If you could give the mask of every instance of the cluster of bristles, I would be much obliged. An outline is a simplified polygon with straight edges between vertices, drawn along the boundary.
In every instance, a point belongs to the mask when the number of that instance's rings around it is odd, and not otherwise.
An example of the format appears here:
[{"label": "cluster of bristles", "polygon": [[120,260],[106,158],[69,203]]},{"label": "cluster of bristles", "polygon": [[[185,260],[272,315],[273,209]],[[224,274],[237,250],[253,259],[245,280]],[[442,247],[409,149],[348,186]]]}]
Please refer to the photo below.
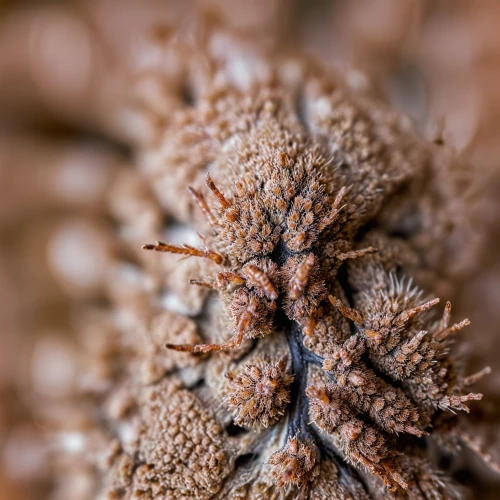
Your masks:
[{"label": "cluster of bristles", "polygon": [[[337,249],[328,253],[322,248],[295,254],[288,248],[272,258],[258,254],[272,253],[278,242],[265,251],[259,244],[243,264],[207,247],[176,246],[159,242],[143,247],[147,249],[208,258],[221,265],[232,265],[232,270],[219,273],[214,282],[192,281],[192,283],[221,291],[228,300],[228,311],[234,322],[234,335],[223,344],[181,345],[166,344],[169,349],[201,353],[237,348],[245,337],[253,338],[268,334],[280,325],[273,324],[276,310],[281,307],[288,319],[299,323],[307,337],[314,338],[317,327],[335,322],[335,310],[354,322],[357,333],[347,336],[338,335],[326,339],[327,348],[318,353],[301,345],[306,361],[302,368],[307,371],[308,364],[321,366],[327,379],[307,386],[310,419],[320,429],[329,433],[338,450],[352,463],[381,478],[390,489],[411,487],[411,473],[407,469],[406,453],[394,445],[393,437],[401,433],[417,437],[427,435],[439,410],[468,410],[464,403],[482,398],[480,394],[463,394],[462,390],[479,379],[488,369],[467,378],[458,377],[449,358],[449,343],[452,335],[468,324],[468,320],[450,325],[451,305],[447,302],[442,321],[432,322],[427,311],[440,300],[421,301],[421,291],[385,268],[383,259],[371,245],[355,251],[340,240]],[[247,365],[238,375],[226,374],[229,381],[227,403],[237,425],[256,428],[273,426],[284,414],[291,400],[302,396],[289,393],[294,378],[308,375],[288,372],[286,359]],[[268,461],[275,466],[276,486],[290,485],[305,486],[318,474],[320,452],[307,430],[302,439],[300,424],[282,450],[275,453]],[[221,223],[198,190],[190,191],[219,236],[225,226],[237,223],[237,203],[230,203],[207,175],[207,183],[221,205],[217,215],[225,217]],[[354,258],[349,266],[356,310],[329,294],[327,284],[342,262]],[[334,223],[345,222],[340,216],[342,200],[346,191],[344,187],[333,197],[332,212],[316,234],[329,230],[331,235],[339,232]],[[288,158],[281,153],[280,160],[285,167]],[[313,206],[300,200],[303,210]],[[231,251],[232,242],[226,239],[225,247]],[[357,291],[356,281],[363,282],[362,290]],[[393,385],[386,380],[393,380],[398,386]],[[273,238],[267,230],[265,237]],[[251,225],[247,219],[242,225]]]},{"label": "cluster of bristles", "polygon": [[[319,68],[306,68],[296,61],[296,67],[272,63],[243,89],[232,81],[222,62],[214,62],[214,72],[194,93],[194,103],[174,114],[162,139],[163,165],[151,173],[151,184],[171,215],[192,224],[197,220],[191,205],[200,208],[212,232],[199,247],[158,242],[144,249],[204,258],[223,268],[215,277],[192,279],[191,283],[221,293],[223,325],[229,326],[230,338],[224,332],[204,331],[214,343],[195,345],[166,344],[167,349],[195,353],[240,349],[239,353],[219,359],[244,359],[241,365],[221,362],[229,373],[224,381],[205,380],[231,411],[236,425],[257,429],[286,428],[284,448],[266,459],[273,466],[276,486],[308,488],[327,463],[367,482],[379,477],[390,490],[422,491],[426,487],[439,490],[442,486],[417,440],[453,427],[453,413],[482,396],[465,390],[489,370],[461,378],[449,351],[451,340],[468,322],[451,324],[451,306],[447,304],[441,321],[434,321],[431,310],[439,300],[423,300],[421,291],[405,277],[426,269],[432,277],[438,258],[426,263],[422,254],[441,238],[432,211],[436,205],[446,211],[437,218],[454,220],[437,184],[433,186],[434,152],[415,137],[407,122],[364,93],[350,90]],[[190,183],[191,206],[176,193]],[[248,442],[245,455],[261,456]],[[203,174],[211,196],[206,198],[201,184]],[[276,339],[277,347],[265,352],[270,339]],[[234,481],[245,481],[236,469]],[[243,340],[263,338],[252,343]],[[168,197],[161,191],[170,188]],[[426,231],[428,239],[419,238]]]}]

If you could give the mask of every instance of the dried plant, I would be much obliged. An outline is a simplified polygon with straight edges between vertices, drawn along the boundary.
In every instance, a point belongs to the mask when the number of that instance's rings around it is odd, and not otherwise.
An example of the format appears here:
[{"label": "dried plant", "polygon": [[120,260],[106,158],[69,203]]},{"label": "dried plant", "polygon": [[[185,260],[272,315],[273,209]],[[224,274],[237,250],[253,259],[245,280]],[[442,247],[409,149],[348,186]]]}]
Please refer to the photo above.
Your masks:
[{"label": "dried plant", "polygon": [[[92,469],[94,498],[224,498],[237,499],[300,498],[319,499],[378,498],[445,499],[461,496],[457,485],[439,471],[430,449],[435,445],[455,450],[469,441],[457,412],[469,412],[467,403],[482,398],[468,388],[489,370],[466,376],[454,358],[453,339],[469,322],[451,323],[451,304],[447,301],[441,318],[437,317],[438,301],[425,295],[435,290],[449,294],[449,285],[474,257],[474,241],[468,235],[464,168],[438,144],[428,144],[419,139],[408,120],[387,108],[368,88],[354,87],[347,79],[302,59],[243,54],[236,48],[215,52],[194,49],[174,39],[161,46],[172,66],[143,76],[127,117],[150,124],[148,139],[136,148],[139,173],[125,173],[110,193],[111,214],[119,226],[116,257],[107,284],[108,309],[92,315],[96,332],[106,327],[113,346],[94,355],[91,368],[95,381],[85,391],[97,418],[90,418],[88,406],[79,402],[86,444],[73,474],[85,465]],[[147,250],[179,255],[152,255],[138,250],[139,237]],[[201,243],[192,243],[197,230]]]}]

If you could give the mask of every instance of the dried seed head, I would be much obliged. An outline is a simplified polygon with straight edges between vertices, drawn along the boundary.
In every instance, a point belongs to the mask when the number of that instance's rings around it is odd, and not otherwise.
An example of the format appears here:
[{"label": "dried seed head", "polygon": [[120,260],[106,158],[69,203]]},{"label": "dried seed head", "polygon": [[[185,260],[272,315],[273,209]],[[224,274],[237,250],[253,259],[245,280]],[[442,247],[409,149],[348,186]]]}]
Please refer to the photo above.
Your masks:
[{"label": "dried seed head", "polygon": [[328,432],[337,434],[339,438],[338,442],[344,453],[355,463],[365,468],[371,473],[381,478],[387,486],[393,489],[400,487],[407,490],[408,485],[403,478],[404,474],[397,462],[398,453],[392,450],[383,433],[379,431],[373,426],[364,422],[353,415],[352,410],[345,397],[333,384],[328,384],[321,387],[310,387],[306,390],[310,398],[310,409],[311,417],[317,425]]},{"label": "dried seed head", "polygon": [[228,375],[230,382],[230,392],[226,401],[234,416],[236,425],[253,427],[257,426],[268,427],[273,425],[283,415],[290,400],[290,386],[294,377],[286,371],[286,362],[282,360],[276,363],[267,363],[259,360],[256,364],[246,365],[244,372],[236,376]]},{"label": "dried seed head", "polygon": [[[411,132],[409,124],[379,102],[340,82],[319,67],[312,68],[297,60],[253,58],[244,72],[233,50],[211,54],[212,47],[223,48],[224,36],[216,43],[206,43],[207,53],[173,44],[165,61],[175,61],[174,68],[160,68],[154,88],[164,92],[162,124],[154,141],[137,151],[141,169],[151,189],[154,225],[148,226],[152,241],[163,233],[172,244],[159,242],[144,248],[164,253],[137,256],[137,266],[156,286],[137,286],[132,299],[111,282],[111,313],[120,335],[104,390],[110,392],[107,406],[114,407],[103,427],[120,437],[112,473],[115,494],[130,498],[269,498],[274,493],[271,474],[285,499],[296,498],[297,488],[308,498],[391,498],[385,486],[398,491],[392,496],[422,499],[430,488],[445,498],[419,441],[427,432],[435,435],[459,424],[443,418],[443,413],[467,409],[464,403],[481,398],[465,389],[485,372],[463,378],[450,350],[452,336],[466,326],[467,320],[451,326],[451,306],[447,306],[441,322],[433,317],[438,299],[427,300],[407,275],[429,290],[437,283],[432,246],[449,249],[444,231],[425,240],[434,219],[440,221],[435,204],[420,204],[440,189],[433,177],[433,152]],[[137,233],[138,214],[120,219],[119,237]],[[252,432],[235,432],[217,400],[224,397],[237,425],[253,427]],[[165,307],[162,323],[145,319],[145,309]],[[185,223],[186,245],[173,233],[171,219]],[[175,351],[215,354],[203,357],[162,351],[162,344]],[[199,230],[208,232],[200,246],[189,239]],[[246,339],[254,340],[226,357],[217,351],[236,349]],[[180,258],[197,264],[180,273]],[[363,488],[355,469],[361,469],[369,488]],[[234,73],[245,74],[248,85],[241,86]],[[169,309],[192,316],[182,322]],[[202,344],[204,337],[221,339],[219,344]],[[189,279],[197,307],[190,306]],[[146,359],[146,378],[137,375]],[[181,98],[188,86],[194,99]],[[275,361],[287,355],[291,366]],[[120,398],[120,387],[126,387],[127,398]],[[158,112],[141,100],[149,114]],[[403,194],[412,210],[399,200]],[[221,374],[231,372],[227,384]],[[178,376],[174,389],[167,387]],[[456,206],[450,199],[448,213]],[[228,426],[226,433],[216,419]]]},{"label": "dried seed head", "polygon": [[304,487],[310,482],[314,481],[315,477],[319,474],[318,459],[318,453],[314,445],[301,440],[299,436],[295,435],[294,437],[290,438],[283,449],[274,453],[270,458],[268,463],[274,466],[273,471],[273,475],[276,479],[276,483],[279,488],[285,486],[292,485]]},{"label": "dried seed head", "polygon": [[255,293],[243,288],[239,288],[234,294],[229,309],[229,313],[234,319],[236,328],[242,327],[242,319],[245,319],[244,330],[246,337],[253,338],[268,334],[271,332],[274,313],[276,309],[276,305],[274,301],[270,301],[264,297],[260,297]]}]

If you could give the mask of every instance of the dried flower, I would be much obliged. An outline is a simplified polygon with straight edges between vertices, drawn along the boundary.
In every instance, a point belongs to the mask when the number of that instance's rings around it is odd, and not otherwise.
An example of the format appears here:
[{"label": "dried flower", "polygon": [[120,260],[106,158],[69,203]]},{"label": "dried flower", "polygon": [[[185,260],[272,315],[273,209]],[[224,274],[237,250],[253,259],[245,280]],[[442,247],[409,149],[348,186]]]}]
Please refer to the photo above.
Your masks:
[{"label": "dried flower", "polygon": [[274,466],[273,474],[276,479],[278,487],[291,484],[293,485],[302,486],[312,481],[319,473],[317,466],[317,452],[314,447],[309,444],[304,442],[296,435],[288,440],[285,447],[281,450],[274,453],[269,460],[269,464]]},{"label": "dried flower", "polygon": [[272,425],[283,415],[290,400],[290,385],[294,377],[285,371],[285,361],[281,360],[273,364],[260,361],[258,365],[246,365],[245,372],[235,377],[229,374],[227,375],[230,381],[230,392],[227,402],[235,417],[235,424],[242,426],[249,426],[260,425],[267,428]]},{"label": "dried flower", "polygon": [[[468,323],[467,319],[451,326],[451,306],[447,304],[442,320],[433,315],[438,299],[423,299],[437,283],[438,272],[448,280],[447,269],[439,269],[446,233],[421,233],[452,212],[445,198],[429,201],[436,189],[436,145],[422,143],[407,121],[374,98],[353,89],[325,69],[297,59],[257,56],[249,62],[232,52],[199,51],[178,41],[167,43],[176,70],[161,67],[154,88],[162,88],[174,105],[160,117],[154,138],[137,150],[145,188],[137,198],[150,214],[146,234],[155,233],[143,249],[163,253],[138,255],[132,235],[140,235],[138,213],[117,208],[123,254],[113,258],[132,258],[136,278],[128,289],[110,278],[111,319],[121,336],[117,341],[112,379],[104,390],[104,408],[114,408],[88,427],[114,433],[119,441],[112,465],[101,468],[102,482],[117,498],[238,498],[303,497],[317,500],[329,498],[447,498],[448,491],[423,447],[423,437],[439,444],[444,434],[456,446],[467,442],[455,411],[468,409],[465,403],[482,397],[465,389],[486,372],[464,377],[454,358],[450,339]],[[139,98],[138,113],[155,116],[158,111]],[[169,218],[161,223],[162,208]]]}]

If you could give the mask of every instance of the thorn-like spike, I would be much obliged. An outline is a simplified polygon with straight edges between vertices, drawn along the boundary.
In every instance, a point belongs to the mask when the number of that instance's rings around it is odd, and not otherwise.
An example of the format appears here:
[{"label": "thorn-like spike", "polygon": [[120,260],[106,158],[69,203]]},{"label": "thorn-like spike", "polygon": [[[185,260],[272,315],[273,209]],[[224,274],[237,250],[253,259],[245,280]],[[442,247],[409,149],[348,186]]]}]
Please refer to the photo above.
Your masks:
[{"label": "thorn-like spike", "polygon": [[421,344],[424,337],[429,333],[424,330],[419,332],[411,338],[405,341],[401,346],[401,352],[407,354],[415,352]]},{"label": "thorn-like spike", "polygon": [[186,244],[182,246],[168,244],[157,241],[154,245],[143,245],[142,249],[163,252],[186,255],[187,256],[203,257],[211,260],[218,264],[222,264],[224,260],[223,256],[209,249],[198,249]]},{"label": "thorn-like spike", "polygon": [[230,284],[237,285],[241,285],[245,283],[245,280],[241,277],[231,272],[222,272],[217,274],[216,281],[212,283],[200,280],[194,279],[190,280],[190,284],[219,290],[228,288]]},{"label": "thorn-like spike", "polygon": [[470,393],[465,395],[458,395],[448,396],[443,399],[440,405],[443,409],[451,409],[464,411],[469,414],[470,410],[464,403],[470,401],[478,401],[482,399],[483,395],[480,393]]},{"label": "thorn-like spike", "polygon": [[[243,334],[245,330],[238,327],[238,331],[226,342],[223,344],[199,344],[195,345],[187,344],[165,344],[166,349],[171,349],[175,351],[185,352],[200,353],[204,353],[216,351],[224,351],[228,349],[233,349],[239,346],[243,340]],[[243,319],[245,313],[243,313],[242,318]]]},{"label": "thorn-like spike", "polygon": [[199,280],[193,279],[191,279],[190,282],[191,286],[192,285],[200,286],[212,289],[216,288],[213,285],[213,284]]},{"label": "thorn-like spike", "polygon": [[247,278],[250,284],[260,289],[265,295],[269,300],[275,300],[279,297],[275,287],[271,281],[268,275],[257,266],[248,264],[243,267],[242,272]]},{"label": "thorn-like spike", "polygon": [[217,274],[216,283],[216,288],[225,288],[229,286],[229,284],[242,285],[245,283],[245,280],[241,277],[232,272],[222,272]]},{"label": "thorn-like spike", "polygon": [[341,203],[344,197],[347,190],[346,186],[343,186],[338,193],[334,201],[333,208],[338,211],[340,209]]},{"label": "thorn-like spike", "polygon": [[492,372],[491,367],[487,366],[482,369],[474,374],[464,378],[462,382],[465,387],[471,386],[472,385],[476,383],[485,376],[490,374]]},{"label": "thorn-like spike", "polygon": [[372,254],[377,252],[377,249],[373,247],[367,247],[367,248],[356,250],[349,251],[338,254],[336,258],[341,261],[358,258],[368,254]]},{"label": "thorn-like spike", "polygon": [[345,195],[347,189],[344,185],[337,194],[334,201],[331,212],[323,221],[319,226],[320,230],[321,230],[330,225],[334,223],[337,219],[340,211],[345,207],[341,205],[342,200]]},{"label": "thorn-like spike", "polygon": [[418,437],[421,437],[429,435],[429,433],[427,432],[412,426],[406,426],[405,428],[405,432],[414,435]]},{"label": "thorn-like spike", "polygon": [[447,339],[455,333],[460,331],[471,323],[469,319],[462,320],[462,321],[435,333],[434,336],[435,340],[442,341]]},{"label": "thorn-like spike", "polygon": [[182,352],[201,353],[206,353],[216,351],[220,351],[235,348],[240,346],[243,339],[244,333],[253,315],[251,311],[248,308],[242,315],[238,324],[237,331],[226,343],[220,344],[200,344],[196,345],[184,344],[165,344],[166,348]]},{"label": "thorn-like spike", "polygon": [[441,301],[438,297],[434,299],[429,301],[421,305],[405,311],[398,316],[395,323],[399,326],[403,325],[410,321],[413,317],[422,312],[432,307]]},{"label": "thorn-like spike", "polygon": [[162,243],[158,241],[156,241],[155,244],[148,244],[142,245],[142,249],[147,250],[159,251],[158,250],[158,246],[162,245]]},{"label": "thorn-like spike", "polygon": [[218,200],[222,207],[224,209],[229,208],[230,204],[216,186],[211,177],[209,173],[207,173],[206,179],[206,183],[209,188],[214,194]]},{"label": "thorn-like spike", "polygon": [[391,474],[392,479],[404,490],[407,490],[409,487],[409,485],[405,480],[399,473],[392,471]]},{"label": "thorn-like spike", "polygon": [[211,212],[206,201],[201,193],[191,187],[188,187],[188,191],[194,199],[209,222],[212,226],[217,224],[217,220]]},{"label": "thorn-like spike", "polygon": [[450,324],[452,308],[451,302],[447,300],[443,314],[442,320],[441,321],[440,330],[443,330],[448,328]]},{"label": "thorn-like spike", "polygon": [[310,274],[315,262],[315,258],[313,253],[308,254],[298,265],[293,276],[290,281],[290,290],[289,295],[292,300],[296,300],[302,296],[307,285]]},{"label": "thorn-like spike", "polygon": [[285,370],[288,360],[288,359],[287,355],[285,355],[276,363],[276,367],[281,371]]},{"label": "thorn-like spike", "polygon": [[359,313],[355,310],[347,307],[338,299],[331,295],[329,295],[328,298],[332,305],[340,311],[343,316],[351,320],[359,325],[363,323],[363,319]]}]

